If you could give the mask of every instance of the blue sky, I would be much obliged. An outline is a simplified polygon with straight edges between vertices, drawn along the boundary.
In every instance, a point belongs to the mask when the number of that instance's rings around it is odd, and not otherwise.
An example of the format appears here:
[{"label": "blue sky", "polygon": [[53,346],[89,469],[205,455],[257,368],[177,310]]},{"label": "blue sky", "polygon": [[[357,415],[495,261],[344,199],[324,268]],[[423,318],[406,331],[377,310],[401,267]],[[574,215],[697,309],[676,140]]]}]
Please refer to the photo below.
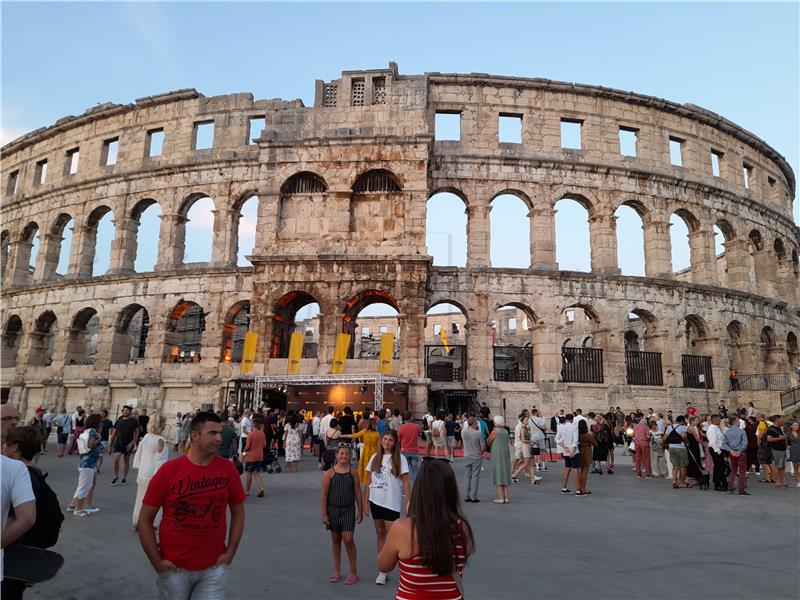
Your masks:
[{"label": "blue sky", "polygon": [[[614,87],[703,106],[726,117],[761,137],[785,156],[797,174],[799,165],[800,67],[799,4],[765,4],[681,3],[457,4],[170,3],[2,3],[2,141],[106,101],[128,103],[139,97],[191,86],[208,95],[250,91],[258,98],[302,98],[306,105],[313,105],[314,79],[335,79],[341,70],[384,67],[393,59],[406,75],[435,71],[541,77]],[[491,218],[505,234],[495,236],[492,258],[510,266],[527,266],[527,224],[519,220],[519,207],[511,201],[499,203]],[[446,262],[449,238],[455,263],[462,250],[460,218],[438,208],[447,198],[431,203],[430,249],[440,262]],[[634,218],[620,217],[622,272],[639,274],[641,228]],[[576,236],[585,218],[575,206],[559,206],[557,235],[561,240]],[[574,243],[559,248],[559,261],[564,268],[586,269],[586,244]],[[189,234],[189,260],[202,256],[206,241],[201,226]],[[678,246],[673,260],[678,267],[686,263],[688,252]],[[796,200],[793,218],[800,221]]]}]

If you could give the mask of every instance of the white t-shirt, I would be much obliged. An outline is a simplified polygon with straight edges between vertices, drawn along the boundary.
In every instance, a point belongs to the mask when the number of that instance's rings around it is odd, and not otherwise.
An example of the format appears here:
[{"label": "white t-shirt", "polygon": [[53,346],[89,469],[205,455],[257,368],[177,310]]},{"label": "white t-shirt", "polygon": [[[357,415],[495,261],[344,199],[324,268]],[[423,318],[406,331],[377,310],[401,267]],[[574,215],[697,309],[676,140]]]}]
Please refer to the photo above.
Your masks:
[{"label": "white t-shirt", "polygon": [[327,431],[330,426],[330,423],[334,417],[333,414],[328,414],[321,418],[319,429],[319,437],[323,439]]},{"label": "white t-shirt", "polygon": [[400,473],[401,477],[395,477],[391,471],[391,455],[384,455],[380,472],[372,472],[372,466],[377,454],[373,454],[367,466],[367,471],[371,473],[370,492],[369,500],[375,504],[380,506],[401,513],[402,485],[401,476],[409,473],[408,463],[406,457],[400,454]]},{"label": "white t-shirt", "polygon": [[248,434],[252,432],[253,428],[253,424],[251,419],[249,417],[243,416],[240,422],[239,434],[241,438],[246,438]]},{"label": "white t-shirt", "polygon": [[316,416],[312,419],[312,433],[314,437],[318,436],[320,432],[320,427],[321,421],[320,417]]},{"label": "white t-shirt", "polygon": [[[33,492],[29,473],[26,465],[20,461],[2,456],[0,464],[1,469],[0,473],[2,482],[0,493],[0,510],[2,514],[2,529],[5,530],[7,520],[10,507],[16,507],[27,502],[35,501],[35,497]],[[3,577],[2,566],[3,553],[0,549],[0,581]]]},{"label": "white t-shirt", "polygon": [[531,434],[531,439],[535,442],[540,442],[545,439],[545,435],[547,424],[546,420],[542,417],[537,416],[531,418],[529,422]]}]

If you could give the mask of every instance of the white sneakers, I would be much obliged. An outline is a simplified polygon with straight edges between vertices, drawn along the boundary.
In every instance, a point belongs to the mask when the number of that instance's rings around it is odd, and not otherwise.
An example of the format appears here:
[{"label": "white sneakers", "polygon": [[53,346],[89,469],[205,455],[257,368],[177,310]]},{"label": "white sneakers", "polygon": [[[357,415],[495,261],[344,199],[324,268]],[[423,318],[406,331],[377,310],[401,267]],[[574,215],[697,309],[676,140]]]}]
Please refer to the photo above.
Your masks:
[{"label": "white sneakers", "polygon": [[380,571],[375,581],[376,585],[385,585],[387,581],[388,577],[388,574]]}]

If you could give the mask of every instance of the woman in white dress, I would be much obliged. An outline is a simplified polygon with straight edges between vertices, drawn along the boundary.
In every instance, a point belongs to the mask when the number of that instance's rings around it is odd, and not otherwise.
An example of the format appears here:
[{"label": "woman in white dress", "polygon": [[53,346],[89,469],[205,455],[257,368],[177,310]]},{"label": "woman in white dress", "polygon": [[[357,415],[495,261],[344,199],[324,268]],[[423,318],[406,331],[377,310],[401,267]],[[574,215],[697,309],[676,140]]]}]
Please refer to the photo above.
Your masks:
[{"label": "woman in white dress", "polygon": [[305,429],[305,423],[301,416],[295,413],[288,418],[284,428],[283,443],[285,451],[286,472],[297,472],[298,468],[298,464],[302,456],[302,445],[303,433]]},{"label": "woman in white dress", "polygon": [[169,448],[166,441],[162,435],[164,431],[166,420],[164,416],[155,413],[151,418],[148,425],[148,432],[140,442],[133,463],[133,468],[138,469],[137,480],[137,494],[133,510],[132,521],[134,530],[138,529],[137,524],[142,502],[150,480],[156,472],[169,459]]}]

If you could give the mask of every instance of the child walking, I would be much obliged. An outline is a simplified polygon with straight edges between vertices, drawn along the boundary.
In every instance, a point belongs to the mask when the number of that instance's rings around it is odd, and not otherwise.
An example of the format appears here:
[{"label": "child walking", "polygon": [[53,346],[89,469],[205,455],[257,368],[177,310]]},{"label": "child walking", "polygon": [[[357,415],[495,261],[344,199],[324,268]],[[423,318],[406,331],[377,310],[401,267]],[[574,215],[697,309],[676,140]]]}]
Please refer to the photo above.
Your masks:
[{"label": "child walking", "polygon": [[357,573],[357,555],[354,534],[355,525],[362,521],[364,509],[358,474],[356,470],[350,467],[352,448],[341,444],[337,449],[334,463],[331,469],[326,471],[323,478],[321,498],[321,511],[323,523],[331,533],[334,571],[329,577],[330,583],[338,583],[341,578],[341,547],[344,540],[350,569],[345,585],[355,585],[360,579]]}]

